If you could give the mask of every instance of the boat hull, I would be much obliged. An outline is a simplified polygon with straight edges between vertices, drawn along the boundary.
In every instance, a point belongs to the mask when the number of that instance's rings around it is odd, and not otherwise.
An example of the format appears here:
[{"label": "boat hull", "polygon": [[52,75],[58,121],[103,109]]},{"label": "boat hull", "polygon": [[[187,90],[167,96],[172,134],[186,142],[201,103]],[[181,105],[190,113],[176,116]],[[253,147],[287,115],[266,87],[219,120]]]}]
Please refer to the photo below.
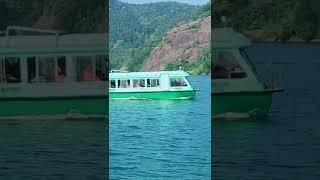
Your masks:
[{"label": "boat hull", "polygon": [[143,92],[109,92],[109,95],[110,99],[160,99],[192,99],[195,97],[196,91],[194,90],[190,91],[169,91]]},{"label": "boat hull", "polygon": [[107,117],[108,113],[108,100],[107,96],[103,97],[88,97],[66,98],[34,98],[36,99],[28,98],[2,99],[0,99],[0,119],[19,119],[58,118],[88,118]]},{"label": "boat hull", "polygon": [[266,115],[269,111],[272,101],[272,93],[264,92],[247,92],[243,93],[230,93],[212,94],[212,118],[242,118],[257,117]]}]

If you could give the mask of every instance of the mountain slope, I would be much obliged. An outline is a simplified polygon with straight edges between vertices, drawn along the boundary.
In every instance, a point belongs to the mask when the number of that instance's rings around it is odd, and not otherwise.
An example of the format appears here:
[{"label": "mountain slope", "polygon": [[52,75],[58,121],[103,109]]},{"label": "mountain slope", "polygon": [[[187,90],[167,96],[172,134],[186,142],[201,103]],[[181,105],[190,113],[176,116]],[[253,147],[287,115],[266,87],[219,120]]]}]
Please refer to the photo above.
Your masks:
[{"label": "mountain slope", "polygon": [[109,4],[110,6],[109,10],[110,44],[110,69],[123,69],[132,71],[136,71],[140,70],[143,64],[148,57],[153,48],[160,42],[163,35],[169,30],[179,23],[189,20],[195,16],[200,6],[195,6],[173,2],[165,2],[146,4],[130,4],[121,2],[117,0],[110,0]]},{"label": "mountain slope", "polygon": [[[206,53],[210,52],[211,28],[211,16],[207,16],[209,17],[201,18],[196,20],[182,25],[174,28],[170,31],[163,37],[162,41],[152,52],[149,58],[144,65],[143,68],[144,71],[155,71],[167,69],[171,70],[176,69],[180,66],[184,69],[189,71],[195,74],[204,73],[208,73],[210,70],[210,57]],[[201,67],[201,69],[196,69],[196,65],[200,63],[201,59],[204,55],[208,56],[207,63],[203,65],[208,67]]]},{"label": "mountain slope", "polygon": [[16,25],[34,27],[46,29],[52,29],[63,30],[69,32],[107,32],[107,1],[103,0],[45,0],[47,1],[39,0],[2,0],[0,3],[0,30],[4,29],[9,25]]}]

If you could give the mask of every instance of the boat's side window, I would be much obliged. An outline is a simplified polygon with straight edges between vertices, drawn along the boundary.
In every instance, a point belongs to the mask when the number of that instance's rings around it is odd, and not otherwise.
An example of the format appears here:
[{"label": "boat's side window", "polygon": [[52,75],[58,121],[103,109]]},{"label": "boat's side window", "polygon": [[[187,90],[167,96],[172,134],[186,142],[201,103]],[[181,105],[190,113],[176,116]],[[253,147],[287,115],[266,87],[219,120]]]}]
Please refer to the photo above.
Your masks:
[{"label": "boat's side window", "polygon": [[145,79],[134,79],[133,82],[133,87],[145,87]]},{"label": "boat's side window", "polygon": [[28,82],[34,82],[36,78],[36,58],[34,57],[29,57],[28,59],[27,57],[27,61],[28,75]]},{"label": "boat's side window", "polygon": [[98,56],[80,56],[74,57],[74,61],[76,74],[76,80],[79,81],[105,81],[108,79],[107,75],[107,58],[106,56],[102,56],[96,55]]},{"label": "boat's side window", "polygon": [[158,87],[159,86],[159,82],[158,79],[147,79],[147,87]]},{"label": "boat's side window", "polygon": [[40,57],[38,62],[39,64],[39,68],[38,81],[41,82],[55,82],[55,62],[54,57]]},{"label": "boat's side window", "polygon": [[171,87],[186,86],[187,86],[187,84],[185,80],[183,78],[179,77],[177,78],[170,78],[170,81]]},{"label": "boat's side window", "polygon": [[6,58],[0,59],[0,83],[17,83],[21,82],[21,78],[20,63],[20,58],[16,58],[12,57],[14,58]]},{"label": "boat's side window", "polygon": [[110,80],[112,81],[108,81],[110,82],[109,87],[112,88],[116,88],[116,81],[114,80]]},{"label": "boat's side window", "polygon": [[64,82],[65,79],[67,74],[66,73],[66,59],[63,55],[58,57],[28,57],[27,60],[28,78],[28,82],[32,83],[51,82]]},{"label": "boat's side window", "polygon": [[57,58],[57,70],[55,80],[57,82],[64,82],[64,81],[66,77],[66,58],[65,56],[61,56]]},{"label": "boat's side window", "polygon": [[130,86],[130,80],[126,80],[128,79],[124,80],[118,80],[118,88],[129,88]]},{"label": "boat's side window", "polygon": [[75,58],[75,62],[76,76],[76,80],[79,81],[94,81],[95,79],[95,73],[93,69],[92,62],[92,56],[79,56]]},{"label": "boat's side window", "polygon": [[240,78],[244,78],[246,77],[246,73],[243,68],[242,68],[238,62],[237,57],[231,52],[216,52],[213,57],[212,73],[214,79],[221,79]]},{"label": "boat's side window", "polygon": [[126,80],[125,88],[126,86],[126,88],[130,88],[131,86],[130,80]]},{"label": "boat's side window", "polygon": [[54,57],[38,57],[37,61],[36,58],[37,57],[29,57],[28,59],[27,57],[28,73],[28,81],[31,82],[55,82],[56,80],[56,62]]},{"label": "boat's side window", "polygon": [[107,56],[99,56],[101,55],[95,57],[97,58],[95,59],[96,63],[96,80],[106,81],[107,79]]}]

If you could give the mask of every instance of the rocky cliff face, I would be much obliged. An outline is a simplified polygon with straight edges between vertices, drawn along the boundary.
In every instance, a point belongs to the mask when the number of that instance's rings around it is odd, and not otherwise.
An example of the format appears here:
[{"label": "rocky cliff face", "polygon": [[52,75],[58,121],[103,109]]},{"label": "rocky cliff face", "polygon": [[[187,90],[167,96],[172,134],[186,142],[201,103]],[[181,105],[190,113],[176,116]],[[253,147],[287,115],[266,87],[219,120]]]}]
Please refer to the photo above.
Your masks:
[{"label": "rocky cliff face", "polygon": [[151,53],[149,58],[146,62],[142,69],[144,71],[156,71],[163,70],[166,64],[181,60],[186,60],[189,62],[193,62],[197,60],[201,55],[203,49],[208,48],[211,38],[211,16],[196,20],[186,24],[174,28],[170,31],[163,37],[162,41]]}]

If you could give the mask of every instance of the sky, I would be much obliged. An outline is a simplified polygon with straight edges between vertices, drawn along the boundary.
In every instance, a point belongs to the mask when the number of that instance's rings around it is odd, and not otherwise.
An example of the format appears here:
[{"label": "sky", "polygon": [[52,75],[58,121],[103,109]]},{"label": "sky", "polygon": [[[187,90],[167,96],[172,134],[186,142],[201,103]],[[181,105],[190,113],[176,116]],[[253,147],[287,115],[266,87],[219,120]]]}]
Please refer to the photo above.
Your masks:
[{"label": "sky", "polygon": [[203,5],[210,1],[208,0],[121,0],[121,1],[129,3],[140,4],[148,3],[159,2],[170,1],[174,1],[178,2],[191,4],[194,5]]}]

